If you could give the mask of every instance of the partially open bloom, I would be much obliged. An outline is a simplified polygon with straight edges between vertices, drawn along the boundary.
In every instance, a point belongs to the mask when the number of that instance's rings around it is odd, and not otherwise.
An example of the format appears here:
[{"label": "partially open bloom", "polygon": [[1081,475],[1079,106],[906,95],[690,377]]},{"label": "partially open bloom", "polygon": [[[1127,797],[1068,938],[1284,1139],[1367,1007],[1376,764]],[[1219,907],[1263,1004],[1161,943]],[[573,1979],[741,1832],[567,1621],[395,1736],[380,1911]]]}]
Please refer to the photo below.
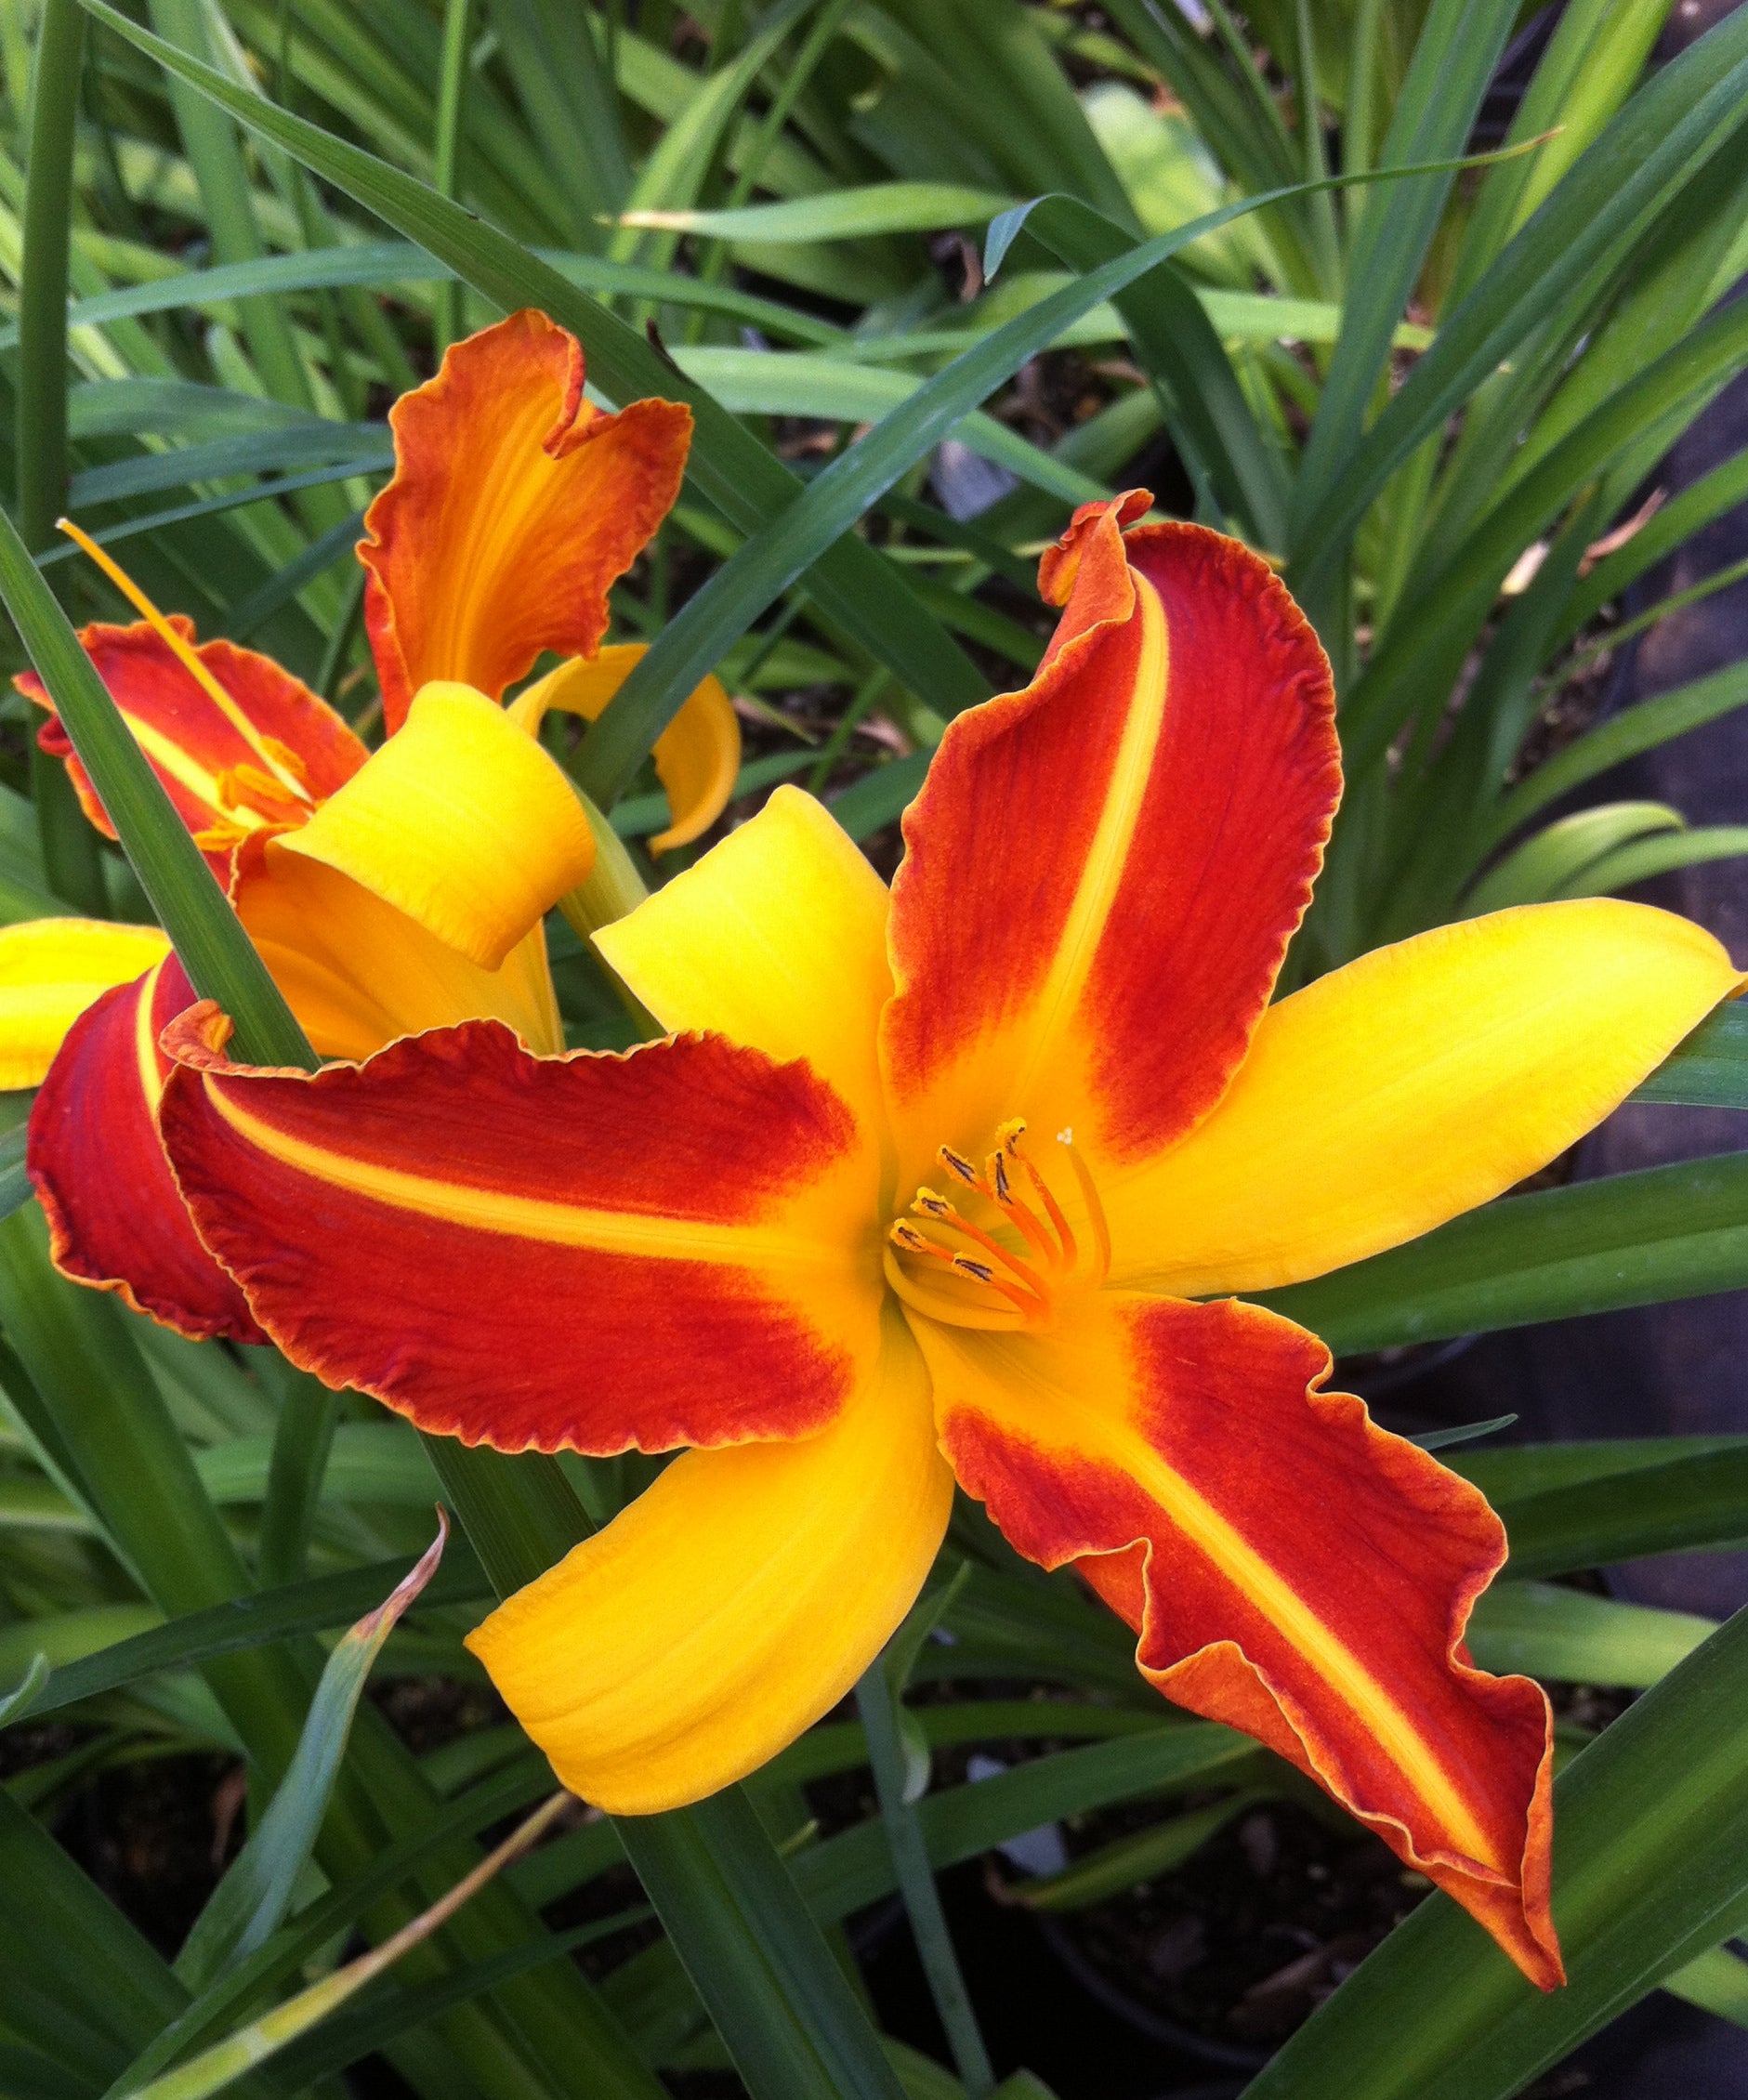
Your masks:
[{"label": "partially open bloom", "polygon": [[[689,411],[649,400],[611,417],[585,403],[578,345],[538,314],[521,313],[453,348],[439,376],[394,407],[397,471],[366,517],[367,612],[391,736],[372,754],[334,710],[269,658],[221,640],[197,646],[187,620],[163,618],[112,568],[148,618],[85,630],[86,650],[321,1055],[361,1057],[402,1035],[481,1016],[496,1017],[534,1052],[557,1053],[564,1043],[545,959],[542,914],[588,873],[596,848],[586,818],[562,771],[534,739],[547,706],[598,715],[641,649],[600,649],[610,584],[627,568],[675,498],[690,439]],[[194,1239],[164,1157],[155,1120],[164,1070],[158,1034],[194,995],[159,932],[49,920],[0,931],[0,1055],[15,1085],[44,1084],[32,1122],[29,1160],[61,1267],[191,1334],[260,1338],[242,1295]],[[738,765],[739,735],[726,693],[713,677],[686,702],[657,757],[677,820],[657,845],[697,835],[721,809]],[[42,744],[62,757],[94,822],[109,821],[52,709]],[[545,650],[568,658],[506,711],[497,701]],[[17,682],[45,708],[48,697],[33,673]]]},{"label": "partially open bloom", "polygon": [[613,967],[673,1035],[625,1056],[540,1057],[495,1019],[434,1031],[310,1077],[228,1062],[224,1017],[197,1007],[172,1027],[163,1132],[199,1231],[292,1359],[441,1431],[510,1450],[690,1447],[624,1514],[490,1617],[471,1644],[567,1785],[616,1813],[690,1802],[753,1769],[842,1697],[909,1608],[941,1541],[955,1477],[1022,1553],[1051,1568],[1071,1564],[1136,1630],[1140,1671],[1176,1701],[1258,1736],[1467,1907],[1538,1984],[1561,1975],[1548,1901],[1551,1721],[1534,1683],[1479,1672],[1462,1645],[1470,1606],[1504,1559],[1504,1531],[1479,1493],[1324,1385],[1331,1358],[1313,1335],[1239,1297],[1372,1254],[1503,1191],[1595,1124],[1739,981],[1718,944],[1679,918],[1606,899],[1498,913],[1374,953],[1270,1007],[1273,978],[1308,900],[1340,786],[1328,670],[1311,632],[1267,566],[1225,538],[1182,524],[1124,530],[1145,494],[1082,512],[1041,577],[1065,615],[1037,680],[956,720],[904,825],[909,852],[890,894],[821,805],[792,790],[598,940]]}]

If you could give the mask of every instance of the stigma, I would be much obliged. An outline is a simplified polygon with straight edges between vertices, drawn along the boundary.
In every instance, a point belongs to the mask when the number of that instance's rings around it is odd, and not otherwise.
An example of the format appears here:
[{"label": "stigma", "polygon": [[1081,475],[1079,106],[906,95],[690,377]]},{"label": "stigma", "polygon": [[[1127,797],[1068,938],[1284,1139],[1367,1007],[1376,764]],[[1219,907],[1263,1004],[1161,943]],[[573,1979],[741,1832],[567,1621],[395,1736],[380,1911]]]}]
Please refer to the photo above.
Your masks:
[{"label": "stigma", "polygon": [[1001,1124],[981,1169],[966,1155],[942,1145],[936,1155],[953,1192],[920,1186],[910,1204],[910,1214],[890,1226],[885,1269],[894,1289],[908,1304],[951,1324],[990,1328],[1044,1328],[1052,1324],[1058,1293],[1071,1281],[1097,1286],[1110,1275],[1111,1243],[1105,1214],[1094,1180],[1070,1128],[1058,1133],[1056,1141],[1078,1195],[1082,1231],[1078,1236],[1056,1193],[1025,1145],[1027,1124],[1018,1118]]}]

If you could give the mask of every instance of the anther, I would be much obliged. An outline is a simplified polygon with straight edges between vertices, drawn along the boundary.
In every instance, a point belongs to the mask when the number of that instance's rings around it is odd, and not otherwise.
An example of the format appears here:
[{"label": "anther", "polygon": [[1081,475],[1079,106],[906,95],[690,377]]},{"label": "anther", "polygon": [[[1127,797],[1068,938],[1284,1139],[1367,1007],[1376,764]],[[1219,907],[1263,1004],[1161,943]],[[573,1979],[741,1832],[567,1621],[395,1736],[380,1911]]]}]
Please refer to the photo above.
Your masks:
[{"label": "anther", "polygon": [[1059,1272],[1064,1266],[1061,1249],[1029,1206],[1014,1194],[1005,1152],[998,1150],[990,1155],[986,1163],[986,1182],[997,1205],[1021,1233],[1033,1253],[1054,1271]]},{"label": "anther", "polygon": [[1028,1128],[1023,1119],[1014,1119],[999,1127],[996,1135],[1005,1150],[1025,1172],[1032,1188],[1044,1209],[1059,1244],[1058,1250],[1052,1257],[1053,1266],[1071,1270],[1076,1260],[1077,1243],[1072,1229],[1044,1178],[1029,1155],[1021,1150],[1019,1142]]},{"label": "anther", "polygon": [[988,1233],[962,1214],[937,1193],[924,1188],[913,1200],[913,1209],[966,1236],[1015,1277],[1038,1304],[1048,1301],[1049,1286],[1027,1262],[1005,1248]]},{"label": "anther", "polygon": [[948,1171],[968,1187],[977,1190],[980,1186],[973,1162],[943,1144],[938,1150],[938,1159]]}]

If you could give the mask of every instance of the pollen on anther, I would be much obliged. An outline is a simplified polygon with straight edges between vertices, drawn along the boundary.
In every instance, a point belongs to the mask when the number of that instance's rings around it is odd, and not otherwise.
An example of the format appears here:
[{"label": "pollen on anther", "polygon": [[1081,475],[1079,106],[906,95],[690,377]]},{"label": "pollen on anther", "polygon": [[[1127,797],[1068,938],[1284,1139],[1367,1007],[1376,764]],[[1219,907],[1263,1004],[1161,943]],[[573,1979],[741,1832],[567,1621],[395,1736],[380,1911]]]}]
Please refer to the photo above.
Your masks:
[{"label": "pollen on anther", "polygon": [[967,1159],[943,1145],[939,1148],[938,1157],[941,1164],[967,1186],[975,1188],[978,1185],[978,1178],[974,1164]]},{"label": "pollen on anther", "polygon": [[964,1255],[953,1255],[951,1265],[955,1270],[971,1278],[979,1283],[988,1284],[994,1280],[994,1272],[992,1267]]},{"label": "pollen on anther", "polygon": [[953,1207],[948,1201],[936,1192],[925,1187],[919,1188],[913,1200],[912,1208],[920,1214],[940,1219],[948,1219],[953,1215]]}]

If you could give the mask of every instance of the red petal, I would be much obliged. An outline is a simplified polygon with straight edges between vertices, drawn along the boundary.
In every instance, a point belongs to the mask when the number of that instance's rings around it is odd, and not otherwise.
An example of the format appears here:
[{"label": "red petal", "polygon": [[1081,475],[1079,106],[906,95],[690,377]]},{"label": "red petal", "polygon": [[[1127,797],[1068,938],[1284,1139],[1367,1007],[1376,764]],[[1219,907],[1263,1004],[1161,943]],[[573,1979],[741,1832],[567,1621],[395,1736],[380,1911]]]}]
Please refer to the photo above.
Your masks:
[{"label": "red petal", "polygon": [[1176,1701],[1253,1734],[1300,1768],[1471,1911],[1532,1981],[1547,1988],[1563,1977],[1549,1908],[1552,1724],[1544,1694],[1525,1677],[1495,1678],[1472,1667],[1461,1644],[1472,1604],[1505,1557],[1504,1529],[1479,1492],[1413,1446],[1377,1429],[1355,1397],[1318,1392],[1330,1358],[1315,1337],[1256,1307],[1231,1301],[1203,1306],[1104,1292],[1068,1304],[1050,1335],[998,1338],[916,1323],[934,1379],[944,1447],[959,1477],[1019,1551],[1048,1568],[1071,1562],[1140,1633],[1137,1662]]},{"label": "red petal", "polygon": [[415,692],[431,679],[455,679],[497,699],[547,649],[564,656],[593,655],[609,625],[607,592],[652,535],[678,492],[690,435],[690,410],[655,399],[630,403],[616,416],[597,410],[584,399],[584,359],[577,341],[541,314],[527,308],[451,348],[436,378],[401,399],[390,412],[397,472],[368,511],[360,555],[368,571],[365,611],[389,729],[397,729]]},{"label": "red petal", "polygon": [[28,1137],[28,1167],[49,1224],[55,1265],[72,1280],[117,1293],[128,1306],[196,1340],[219,1335],[252,1344],[265,1341],[239,1291],[201,1246],[175,1185],[154,1114],[168,1065],[156,1045],[162,1030],[195,998],[181,966],[173,954],[132,984],[110,990],[73,1024],[33,1107]]},{"label": "red petal", "polygon": [[949,728],[904,829],[909,852],[894,884],[890,941],[899,991],[884,1020],[883,1057],[894,1099],[922,1162],[944,1141],[979,1155],[996,1122],[1018,1114],[1051,1130],[1071,1123],[1097,1166],[1148,1157],[1180,1137],[1214,1108],[1244,1053],[1315,877],[1341,783],[1330,673],[1312,632],[1268,566],[1236,542],[1190,525],[1118,528],[1130,498],[1083,512],[1044,571],[1045,584],[1072,591],[1045,666],[1032,687],[961,715]]},{"label": "red petal", "polygon": [[[83,629],[80,639],[191,833],[230,825],[239,813],[222,800],[219,777],[239,768],[263,772],[260,754],[224,715],[152,628],[144,622],[126,626],[97,623]],[[315,801],[331,794],[361,766],[367,755],[364,745],[333,709],[271,659],[222,639],[200,645],[197,655],[256,729],[292,756]],[[37,736],[45,752],[63,759],[90,821],[112,838],[116,834],[36,673],[28,671],[15,677],[15,687],[49,713]],[[229,868],[227,849],[208,854],[222,881]],[[195,629],[186,616],[170,615],[171,623],[191,642]],[[275,821],[300,820],[289,803]],[[244,824],[263,820],[243,811]]]},{"label": "red petal", "polygon": [[714,1038],[686,1038],[617,1057],[534,1057],[500,1021],[480,1020],[400,1042],[366,1062],[309,1075],[249,1071],[216,1055],[228,1026],[210,1005],[189,1014],[166,1043],[187,1067],[172,1075],[162,1113],[167,1145],[203,1237],[238,1279],[261,1323],[291,1358],[335,1385],[356,1385],[432,1429],[507,1450],[572,1448],[601,1452],[803,1436],[829,1422],[878,1351],[878,1253],[866,1248],[873,1166],[839,1098],[801,1062],[782,1065]]}]

